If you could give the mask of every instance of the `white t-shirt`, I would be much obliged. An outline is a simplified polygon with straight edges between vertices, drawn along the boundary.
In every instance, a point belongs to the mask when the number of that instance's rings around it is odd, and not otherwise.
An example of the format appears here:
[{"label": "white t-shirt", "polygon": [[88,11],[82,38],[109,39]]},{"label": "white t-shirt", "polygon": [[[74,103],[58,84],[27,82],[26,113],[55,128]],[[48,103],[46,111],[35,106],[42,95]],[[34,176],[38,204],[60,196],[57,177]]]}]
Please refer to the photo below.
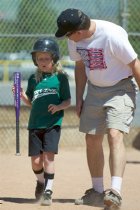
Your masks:
[{"label": "white t-shirt", "polygon": [[137,58],[137,54],[132,47],[128,39],[128,35],[125,30],[121,27],[113,23],[106,21],[98,20],[94,20],[96,23],[96,29],[95,33],[91,37],[78,42],[75,42],[68,39],[68,46],[70,58],[74,61],[78,61],[82,59],[84,61],[85,67],[86,72],[88,80],[93,84],[100,87],[116,85],[119,81],[132,75],[132,71],[128,65],[132,61]]}]

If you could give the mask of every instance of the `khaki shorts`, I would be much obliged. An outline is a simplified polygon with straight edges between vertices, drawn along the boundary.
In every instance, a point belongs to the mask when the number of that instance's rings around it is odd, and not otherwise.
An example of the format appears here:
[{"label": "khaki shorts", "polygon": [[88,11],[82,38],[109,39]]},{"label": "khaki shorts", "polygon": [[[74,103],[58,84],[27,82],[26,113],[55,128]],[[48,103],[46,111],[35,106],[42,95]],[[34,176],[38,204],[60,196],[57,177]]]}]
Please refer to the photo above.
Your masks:
[{"label": "khaki shorts", "polygon": [[122,80],[115,85],[110,87],[98,87],[88,82],[88,86],[87,93],[83,106],[80,119],[80,124],[79,131],[90,134],[102,134],[107,133],[107,129],[112,128],[119,130],[126,133],[129,133],[130,126],[133,120],[136,101],[136,95],[138,91],[138,89],[136,83],[132,77],[131,78],[125,79]]}]

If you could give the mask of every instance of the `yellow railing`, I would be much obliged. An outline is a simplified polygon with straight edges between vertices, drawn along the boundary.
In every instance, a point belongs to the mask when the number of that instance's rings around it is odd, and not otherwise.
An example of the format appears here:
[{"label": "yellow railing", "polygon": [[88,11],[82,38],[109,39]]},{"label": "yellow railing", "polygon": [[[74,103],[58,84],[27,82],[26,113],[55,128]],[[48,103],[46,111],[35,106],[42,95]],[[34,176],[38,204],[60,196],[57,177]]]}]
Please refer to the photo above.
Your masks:
[{"label": "yellow railing", "polygon": [[[32,71],[34,67],[35,68],[33,64],[32,60],[0,60],[0,72],[1,70],[0,74],[2,72],[3,77],[1,78],[0,79],[3,82],[7,82],[11,79],[9,79],[10,73],[10,66],[14,66],[13,67],[15,66],[15,71],[18,67],[22,72],[23,74],[24,72],[24,71],[26,68],[27,65]],[[67,67],[71,69],[74,68],[74,63],[73,61],[65,60],[61,60],[62,66],[64,66],[64,68]],[[24,69],[22,68],[24,67]],[[23,69],[23,72],[22,70]]]},{"label": "yellow railing", "polygon": [[9,81],[9,76],[10,70],[9,70],[10,68],[8,67],[13,66],[15,66],[15,68],[17,67],[21,67],[23,65],[32,64],[32,61],[30,60],[0,60],[0,67],[3,67],[1,68],[0,68],[0,72],[1,70],[3,74],[3,78],[2,81],[5,82]]}]

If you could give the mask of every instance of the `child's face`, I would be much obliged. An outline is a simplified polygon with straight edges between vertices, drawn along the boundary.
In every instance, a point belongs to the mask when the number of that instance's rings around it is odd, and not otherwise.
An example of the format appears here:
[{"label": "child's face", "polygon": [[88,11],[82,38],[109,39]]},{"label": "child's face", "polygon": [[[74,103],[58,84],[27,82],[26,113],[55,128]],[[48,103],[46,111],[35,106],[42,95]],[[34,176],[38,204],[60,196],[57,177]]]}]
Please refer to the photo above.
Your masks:
[{"label": "child's face", "polygon": [[53,62],[51,54],[47,52],[37,52],[36,55],[36,61],[39,69],[43,72],[50,72],[48,73],[52,72],[53,68]]}]

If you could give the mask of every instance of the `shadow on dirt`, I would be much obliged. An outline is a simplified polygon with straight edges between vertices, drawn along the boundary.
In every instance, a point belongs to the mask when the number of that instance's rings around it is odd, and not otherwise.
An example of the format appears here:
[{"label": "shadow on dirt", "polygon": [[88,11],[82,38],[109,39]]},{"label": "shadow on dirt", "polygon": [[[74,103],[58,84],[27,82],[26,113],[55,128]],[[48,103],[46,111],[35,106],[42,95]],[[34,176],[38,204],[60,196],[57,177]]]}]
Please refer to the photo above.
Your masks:
[{"label": "shadow on dirt", "polygon": [[[1,200],[5,202],[17,203],[21,204],[22,203],[29,203],[27,204],[31,203],[32,204],[40,202],[35,200],[35,199],[24,198],[10,197],[0,197],[0,201]],[[73,199],[53,199],[53,202],[56,203],[74,203],[75,200]]]},{"label": "shadow on dirt", "polygon": [[[40,202],[35,200],[36,199],[25,198],[9,197],[0,197],[0,200],[5,201],[1,203],[8,202],[21,204],[25,203],[24,204],[26,203],[27,204],[37,204]],[[75,199],[61,199],[57,198],[59,199],[55,198],[57,199],[53,199],[53,203],[70,203],[74,204],[75,203]],[[99,203],[98,204],[90,205],[89,206],[103,207],[103,204]]]},{"label": "shadow on dirt", "polygon": [[140,150],[140,131],[136,136],[132,144],[132,145],[135,149]]},{"label": "shadow on dirt", "polygon": [[[140,132],[139,132],[134,139],[132,144],[133,148],[138,149],[136,150],[140,150]],[[130,164],[140,164],[140,161],[139,161],[135,160],[137,161],[133,160],[130,160],[129,162],[129,160],[125,163]]]},{"label": "shadow on dirt", "polygon": [[140,161],[128,161],[125,163],[130,164],[140,164]]},{"label": "shadow on dirt", "polygon": [[34,199],[23,198],[19,198],[13,197],[15,198],[11,197],[0,197],[0,200],[2,200],[6,202],[19,203],[36,203],[36,200]]},{"label": "shadow on dirt", "polygon": [[76,201],[73,199],[53,199],[53,202],[56,203],[74,203]]},{"label": "shadow on dirt", "polygon": [[[53,199],[53,203],[71,203],[75,205],[75,199]],[[93,204],[85,204],[88,206],[101,207],[105,206],[103,205],[103,201],[99,201],[98,198],[95,203],[95,200]]]}]

